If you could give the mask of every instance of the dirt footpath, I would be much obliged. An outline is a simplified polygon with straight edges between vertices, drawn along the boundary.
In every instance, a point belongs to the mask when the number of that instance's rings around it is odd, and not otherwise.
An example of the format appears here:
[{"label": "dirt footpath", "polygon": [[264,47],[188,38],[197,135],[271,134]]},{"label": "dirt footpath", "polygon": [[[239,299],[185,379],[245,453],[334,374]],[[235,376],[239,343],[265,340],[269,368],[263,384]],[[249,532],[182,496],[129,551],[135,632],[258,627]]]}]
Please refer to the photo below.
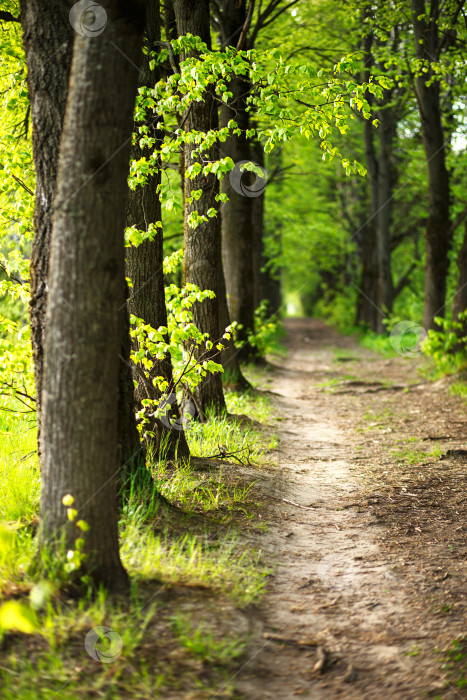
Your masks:
[{"label": "dirt footpath", "polygon": [[447,381],[433,384],[424,380],[417,369],[425,361],[420,357],[385,359],[357,346],[353,340],[336,334],[318,320],[289,320],[287,324],[289,355],[264,373],[264,389],[271,392],[280,444],[276,468],[263,471],[256,485],[256,494],[267,506],[270,528],[257,542],[275,569],[258,615],[256,638],[234,680],[240,697],[252,699],[307,697],[322,699],[347,698],[351,699],[467,698],[467,642],[466,609],[467,575],[466,512],[467,494],[465,429],[467,424],[464,403],[448,393]]}]

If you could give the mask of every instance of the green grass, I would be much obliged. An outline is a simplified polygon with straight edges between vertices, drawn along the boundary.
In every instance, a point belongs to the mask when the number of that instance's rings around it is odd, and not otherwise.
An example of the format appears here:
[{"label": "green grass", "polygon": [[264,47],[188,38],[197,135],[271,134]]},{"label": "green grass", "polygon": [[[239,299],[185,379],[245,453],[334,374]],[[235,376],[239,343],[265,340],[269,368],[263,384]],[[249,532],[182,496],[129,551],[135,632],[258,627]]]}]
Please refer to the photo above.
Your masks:
[{"label": "green grass", "polygon": [[467,401],[467,381],[463,380],[462,378],[457,381],[452,383],[450,387],[450,393],[455,396],[459,397],[465,401]]},{"label": "green grass", "polygon": [[208,472],[201,472],[189,463],[174,465],[160,462],[152,466],[152,471],[157,488],[170,502],[186,510],[207,513],[221,511],[225,513],[235,511],[252,502],[251,491],[255,482],[246,483],[236,471],[226,476],[227,468],[212,469]]},{"label": "green grass", "polygon": [[[91,697],[114,698],[137,698],[177,696],[185,697],[194,692],[197,698],[209,698],[221,687],[227,684],[224,697],[232,697],[232,689],[228,690],[228,681],[240,659],[246,641],[224,629],[222,617],[211,605],[209,626],[195,626],[191,612],[179,610],[173,601],[164,600],[133,582],[129,601],[110,602],[103,592],[93,599],[85,598],[78,601],[52,598],[38,615],[42,634],[12,639],[7,643],[0,667],[1,700],[51,700],[56,697],[72,700]],[[90,641],[88,635],[91,630],[103,626],[109,629],[108,635]],[[191,607],[201,602],[193,591]],[[184,607],[190,607],[190,596],[183,599]]]},{"label": "green grass", "polygon": [[461,636],[453,640],[452,644],[445,654],[442,668],[449,676],[448,684],[461,689],[467,687],[467,639],[465,635]]},{"label": "green grass", "polygon": [[[191,453],[195,457],[207,457],[219,454],[222,450],[228,453],[238,453],[238,457],[244,461],[248,457],[249,461],[257,465],[266,459],[264,452],[275,449],[277,442],[277,436],[266,436],[256,428],[227,416],[214,418],[210,415],[206,423],[192,422],[187,426],[186,433]],[[229,413],[237,415],[245,415],[253,421],[262,422],[266,421],[270,414],[270,403],[267,398],[254,392],[241,395],[234,392],[226,392],[226,400]]]},{"label": "green grass", "polygon": [[122,560],[130,575],[134,580],[155,579],[167,584],[176,585],[204,586],[227,596],[239,604],[247,605],[258,599],[265,585],[265,577],[269,572],[262,564],[261,553],[245,547],[233,530],[218,538],[209,536],[208,531],[203,535],[188,533],[178,535],[170,532],[169,527],[162,533],[156,533],[145,521],[133,516],[123,523],[121,539],[121,552]]},{"label": "green grass", "polygon": [[398,355],[391,343],[389,335],[379,335],[371,331],[367,331],[359,337],[359,343],[365,348],[379,354],[389,358],[392,357],[397,357]]},{"label": "green grass", "polygon": [[262,423],[267,421],[271,414],[271,403],[270,398],[252,390],[242,394],[233,391],[229,391],[225,394],[228,411],[230,414],[241,415],[246,415],[257,422]]},{"label": "green grass", "polygon": [[350,362],[359,361],[360,357],[352,351],[340,348],[333,348],[334,362],[338,362],[340,363],[344,360]]},{"label": "green grass", "polygon": [[36,432],[35,425],[27,418],[15,419],[7,413],[0,410],[0,495],[0,520],[15,521],[31,521],[35,516],[38,509],[40,486],[40,479],[36,448]]},{"label": "green grass", "polygon": [[[14,544],[0,560],[0,585],[3,596],[20,600],[27,606],[34,605],[38,628],[34,634],[6,634],[0,662],[1,699],[43,700],[58,697],[68,700],[91,697],[116,698],[161,697],[194,693],[196,698],[210,698],[222,687],[222,697],[233,697],[234,690],[229,680],[240,661],[248,638],[235,633],[235,615],[261,598],[269,571],[264,565],[261,551],[245,544],[239,533],[247,527],[263,528],[252,479],[242,474],[242,467],[232,459],[206,460],[221,449],[257,465],[264,464],[278,439],[245,420],[210,417],[205,424],[191,424],[186,432],[195,460],[174,465],[149,458],[148,467],[125,486],[125,502],[119,523],[122,561],[131,578],[131,598],[115,601],[101,591],[94,598],[89,591],[77,600],[63,575],[65,559],[50,558],[47,567],[38,565],[36,534],[40,486],[35,445],[35,430],[27,420],[16,421],[0,413],[0,428],[4,433],[0,448],[0,521],[8,521],[14,534]],[[100,663],[87,654],[84,644],[89,629],[101,625],[111,628],[122,651],[112,663]],[[227,393],[229,412],[263,422],[270,417],[269,401],[252,391],[244,396]],[[177,508],[167,510],[157,495],[162,494]],[[231,611],[228,626],[220,613],[227,607]],[[193,617],[193,606],[202,620],[198,624]],[[103,645],[103,654],[113,651]]]},{"label": "green grass", "polygon": [[352,381],[357,379],[356,375],[350,374],[345,374],[322,382],[316,383],[315,386],[321,388],[333,387],[347,381]]},{"label": "green grass", "polygon": [[240,658],[244,652],[247,640],[244,636],[238,635],[230,635],[225,638],[219,638],[218,633],[216,637],[216,630],[211,630],[206,622],[198,625],[188,618],[176,615],[171,620],[173,629],[180,643],[197,658],[215,664],[222,664]]},{"label": "green grass", "polygon": [[428,458],[432,458],[439,459],[443,453],[442,447],[439,445],[435,445],[430,451],[412,450],[408,449],[398,450],[391,450],[391,454],[396,458],[399,464],[416,464],[425,460]]}]

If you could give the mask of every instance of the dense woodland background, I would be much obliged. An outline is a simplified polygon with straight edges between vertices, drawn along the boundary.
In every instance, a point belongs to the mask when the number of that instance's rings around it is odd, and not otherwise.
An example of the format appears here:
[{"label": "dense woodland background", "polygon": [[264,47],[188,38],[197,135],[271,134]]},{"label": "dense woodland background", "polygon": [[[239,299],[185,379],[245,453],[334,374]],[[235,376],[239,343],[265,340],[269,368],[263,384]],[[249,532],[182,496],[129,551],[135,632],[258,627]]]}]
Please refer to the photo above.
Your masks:
[{"label": "dense woodland background", "polygon": [[[0,268],[0,378],[5,435],[28,427],[41,472],[40,547],[44,571],[55,551],[57,575],[79,587],[94,584],[125,591],[130,584],[119,551],[119,520],[135,493],[156,504],[170,506],[151,469],[196,457],[195,436],[216,418],[227,425],[237,397],[252,388],[241,367],[263,363],[284,316],[316,315],[380,348],[391,345],[402,355],[420,344],[443,371],[460,372],[466,367],[467,255],[466,154],[466,71],[467,11],[464,0],[359,1],[303,0],[225,0],[74,3],[57,0],[3,0],[0,6]],[[38,464],[35,487],[26,500],[33,519],[38,517]],[[211,454],[238,453],[238,445],[221,446],[213,438]],[[29,555],[36,549],[36,526],[28,534]]]}]

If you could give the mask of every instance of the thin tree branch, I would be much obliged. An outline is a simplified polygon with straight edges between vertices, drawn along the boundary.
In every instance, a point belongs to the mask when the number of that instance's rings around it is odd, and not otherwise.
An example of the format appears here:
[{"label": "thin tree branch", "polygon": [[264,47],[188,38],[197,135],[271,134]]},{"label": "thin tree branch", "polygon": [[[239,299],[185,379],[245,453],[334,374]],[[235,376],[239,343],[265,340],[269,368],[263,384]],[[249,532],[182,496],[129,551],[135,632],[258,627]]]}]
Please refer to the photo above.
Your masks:
[{"label": "thin tree branch", "polygon": [[22,285],[25,283],[24,282],[13,274],[9,272],[4,264],[0,262],[0,269],[2,269],[9,278],[10,279],[18,284]]},{"label": "thin tree branch", "polygon": [[408,284],[410,276],[416,267],[418,263],[413,262],[408,269],[402,276],[399,280],[394,290],[393,299],[397,299],[396,298]]},{"label": "thin tree branch", "polygon": [[251,23],[252,16],[255,4],[255,0],[250,0],[246,18],[243,26],[241,32],[236,48],[236,52],[242,49],[246,39],[247,34],[249,30]]},{"label": "thin tree branch", "polygon": [[27,192],[32,196],[34,196],[34,192],[19,178],[12,173],[10,173],[14,180]]},{"label": "thin tree branch", "polygon": [[467,217],[467,204],[466,206],[462,212],[460,212],[454,221],[451,226],[451,233],[454,233],[457,228],[462,224]]}]

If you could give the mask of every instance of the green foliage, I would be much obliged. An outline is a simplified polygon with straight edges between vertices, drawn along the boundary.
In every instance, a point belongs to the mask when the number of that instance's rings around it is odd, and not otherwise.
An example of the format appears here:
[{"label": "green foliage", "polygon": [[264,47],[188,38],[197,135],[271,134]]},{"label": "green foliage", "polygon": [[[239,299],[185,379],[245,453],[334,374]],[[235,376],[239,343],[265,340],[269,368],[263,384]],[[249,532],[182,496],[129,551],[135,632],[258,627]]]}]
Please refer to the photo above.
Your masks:
[{"label": "green foliage", "polygon": [[425,354],[433,359],[437,368],[444,374],[451,374],[459,372],[465,372],[467,369],[467,337],[466,330],[467,310],[459,314],[459,320],[455,321],[438,317],[435,319],[440,330],[428,330],[428,336],[422,343],[422,350]]},{"label": "green foliage", "polygon": [[[0,520],[21,523],[28,523],[36,517],[39,498],[40,478],[36,451],[37,441],[34,416],[30,414],[28,418],[22,417],[18,418],[11,410],[5,411],[0,410],[0,493],[5,496],[0,499]],[[5,401],[5,408],[11,408]]]},{"label": "green foliage", "polygon": [[[358,162],[342,155],[334,142],[334,134],[344,134],[348,128],[348,121],[354,118],[353,111],[360,112],[366,117],[370,116],[367,94],[380,95],[389,78],[380,75],[368,83],[359,83],[347,76],[358,66],[358,59],[352,54],[346,55],[328,69],[317,69],[311,64],[298,61],[286,61],[279,50],[239,51],[227,46],[224,51],[209,51],[199,38],[188,35],[171,42],[171,52],[181,58],[179,71],[158,82],[154,89],[141,88],[135,113],[136,121],[141,123],[136,137],[140,146],[149,149],[150,154],[131,165],[130,184],[132,188],[144,184],[149,174],[160,166],[165,167],[174,159],[178,160],[179,148],[187,142],[196,145],[195,153],[200,159],[186,170],[186,178],[213,173],[221,180],[236,164],[229,158],[211,159],[208,154],[212,146],[242,132],[233,119],[226,127],[207,132],[186,132],[178,126],[177,117],[182,119],[192,103],[202,100],[207,89],[212,89],[219,103],[228,102],[232,95],[228,89],[229,81],[235,77],[241,77],[253,85],[247,99],[249,111],[254,112],[256,126],[245,133],[246,138],[262,140],[266,153],[297,136],[302,135],[307,139],[314,138],[319,142],[323,158],[337,156],[346,171],[364,174],[365,170]],[[167,132],[163,142],[159,145],[147,126],[149,112],[154,112],[162,129],[162,119],[172,124],[172,130]],[[159,189],[167,209],[172,210],[176,202],[168,187],[168,183],[164,178]],[[168,61],[168,48],[153,55],[152,63]],[[189,225],[194,227],[206,219],[193,212]],[[199,192],[192,191],[189,201],[197,200]],[[256,166],[252,163],[248,168],[254,171]]]},{"label": "green foliage", "polygon": [[261,553],[253,552],[245,549],[234,535],[224,537],[220,543],[213,548],[204,537],[188,534],[174,538],[156,533],[152,529],[133,519],[127,525],[122,536],[121,551],[122,560],[130,575],[138,580],[156,578],[168,584],[204,586],[227,595],[237,602],[246,605],[257,599],[265,585],[265,576],[268,572],[261,568]]},{"label": "green foliage", "polygon": [[[0,642],[3,637],[4,633],[10,631],[17,631],[27,634],[32,634],[38,630],[38,626],[35,614],[29,605],[15,600],[3,602],[0,606]],[[4,581],[6,576],[14,566],[14,562],[17,555],[19,545],[16,529],[5,523],[0,522],[0,582]]]},{"label": "green foliage", "polygon": [[219,635],[215,636],[206,623],[197,625],[187,618],[176,614],[172,619],[172,625],[175,633],[182,645],[194,656],[209,663],[215,664],[230,663],[235,662],[244,652],[247,640],[239,636],[232,636],[219,638]]},{"label": "green foliage", "polygon": [[[29,258],[32,235],[33,206],[35,181],[33,168],[28,95],[26,82],[24,50],[22,45],[20,24],[12,23],[2,24],[0,35],[0,105],[2,115],[2,123],[0,131],[0,353],[2,357],[0,368],[0,394],[16,397],[14,401],[0,401],[0,408],[24,410],[23,399],[31,409],[31,398],[34,394],[28,329],[26,325],[26,311],[29,298]],[[17,16],[20,12],[15,2],[6,2],[7,10]]]},{"label": "green foliage", "polygon": [[[193,284],[188,284],[181,288],[174,284],[165,287],[165,296],[168,319],[168,326],[155,329],[141,319],[131,315],[131,336],[134,342],[131,358],[135,365],[139,376],[143,378],[150,397],[142,400],[142,408],[137,415],[139,429],[144,432],[152,432],[147,430],[152,415],[158,418],[169,417],[170,406],[167,402],[167,396],[187,388],[191,393],[208,373],[223,372],[223,366],[209,358],[215,343],[217,350],[223,349],[222,340],[230,338],[229,328],[220,339],[210,339],[207,333],[202,334],[193,322],[193,305],[215,296],[211,290],[202,291]],[[171,356],[173,365],[173,381],[170,385],[163,377],[155,375],[155,360],[162,360],[167,356]],[[175,271],[181,260],[181,251],[177,251],[166,260],[165,271],[170,272]]]},{"label": "green foliage", "polygon": [[316,303],[313,307],[314,313],[318,316],[323,317],[340,330],[344,332],[349,332],[355,329],[355,307],[357,295],[354,287],[346,290],[338,289],[338,291],[322,290],[323,295]]},{"label": "green foliage", "polygon": [[463,688],[467,687],[467,645],[465,635],[461,635],[452,641],[451,647],[446,652],[442,669],[448,673],[450,684],[457,688]]},{"label": "green foliage", "polygon": [[255,310],[254,317],[254,323],[252,331],[248,335],[248,342],[251,347],[255,349],[259,357],[264,357],[276,347],[279,324],[276,317],[270,315],[268,304],[268,300],[262,300],[259,307]]}]

